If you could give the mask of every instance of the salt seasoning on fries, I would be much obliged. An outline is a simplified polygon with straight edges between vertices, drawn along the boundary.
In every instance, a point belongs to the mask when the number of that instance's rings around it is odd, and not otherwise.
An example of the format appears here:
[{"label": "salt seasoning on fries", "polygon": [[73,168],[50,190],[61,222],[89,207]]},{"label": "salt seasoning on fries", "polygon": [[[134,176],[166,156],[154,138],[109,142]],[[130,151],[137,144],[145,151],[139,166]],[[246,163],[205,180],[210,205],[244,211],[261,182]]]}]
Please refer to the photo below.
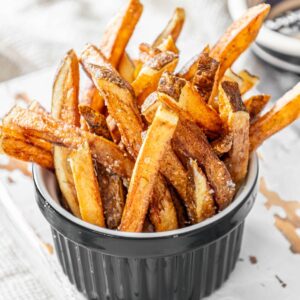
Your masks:
[{"label": "salt seasoning on fries", "polygon": [[252,8],[230,26],[226,32],[211,49],[208,45],[175,75],[174,70],[178,63],[179,53],[176,43],[185,21],[185,11],[177,7],[169,22],[152,44],[143,43],[139,45],[140,53],[138,59],[132,59],[126,51],[126,47],[142,14],[143,6],[138,0],[131,0],[108,27],[98,47],[88,44],[81,54],[80,62],[92,83],[84,93],[83,101],[78,104],[79,78],[78,61],[74,50],[69,51],[63,60],[54,81],[51,115],[35,102],[26,109],[15,106],[4,118],[0,130],[0,148],[1,152],[19,159],[37,163],[44,167],[55,171],[63,197],[62,204],[76,216],[87,222],[111,229],[133,232],[147,232],[171,230],[200,222],[226,208],[234,200],[234,196],[247,174],[249,155],[269,137],[297,119],[300,114],[300,83],[289,91],[267,112],[261,115],[271,96],[262,94],[249,97],[245,94],[258,82],[259,78],[245,70],[236,72],[231,69],[234,62],[253,42],[270,8],[268,4],[261,4]]}]

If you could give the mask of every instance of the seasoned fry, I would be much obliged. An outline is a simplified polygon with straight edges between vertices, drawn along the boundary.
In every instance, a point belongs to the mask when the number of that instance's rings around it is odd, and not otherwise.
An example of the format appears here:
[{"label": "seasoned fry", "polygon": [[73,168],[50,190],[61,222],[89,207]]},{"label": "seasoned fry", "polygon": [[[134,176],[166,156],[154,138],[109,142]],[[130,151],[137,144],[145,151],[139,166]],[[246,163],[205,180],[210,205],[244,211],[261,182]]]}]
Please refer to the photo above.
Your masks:
[{"label": "seasoned fry", "polygon": [[100,43],[100,48],[104,55],[108,60],[114,67],[118,67],[120,61],[123,55],[128,42],[143,11],[143,6],[139,0],[130,0],[127,6],[118,14],[115,17],[109,25],[103,36],[102,40]]},{"label": "seasoned fry", "polygon": [[157,92],[153,92],[148,96],[141,107],[141,112],[142,114],[145,118],[148,123],[151,124],[157,110],[160,104],[160,101],[159,103]]},{"label": "seasoned fry", "polygon": [[238,85],[236,82],[229,81],[225,81],[220,84],[219,99],[219,108],[221,117],[226,124],[229,132],[232,133],[232,146],[225,160],[225,163],[235,184],[239,185],[245,177],[247,173],[249,158],[249,115],[242,101]]},{"label": "seasoned fry", "polygon": [[118,71],[122,78],[123,78],[130,83],[134,80],[135,65],[127,53],[125,53],[122,57],[118,67]]},{"label": "seasoned fry", "polygon": [[244,102],[246,108],[250,116],[251,123],[252,122],[253,122],[264,108],[270,100],[271,96],[266,94],[259,94],[261,95],[256,95],[252,96],[246,100]]},{"label": "seasoned fry", "polygon": [[[131,87],[130,84],[120,77],[116,70],[107,62],[102,54],[96,47],[90,45],[82,52],[81,61],[86,71],[91,77],[95,85],[103,97],[106,99],[108,111],[112,118],[116,121],[119,130],[121,134],[121,138],[128,151],[133,157],[137,157],[141,143],[141,133],[143,130],[143,125],[136,105],[134,92]],[[93,64],[96,59],[97,64]]]},{"label": "seasoned fry", "polygon": [[195,88],[205,102],[212,103],[214,99],[215,92],[217,89],[217,78],[218,74],[219,62],[209,56],[209,54],[205,52],[202,52],[199,58],[198,63],[197,70],[193,78],[193,84]]},{"label": "seasoned fry", "polygon": [[117,125],[114,119],[109,115],[108,115],[106,119],[107,126],[111,136],[115,144],[119,144],[119,143],[121,140],[121,135]]},{"label": "seasoned fry", "polygon": [[[160,107],[155,116],[154,120],[148,130],[140,152],[137,158],[130,183],[129,189],[120,227],[120,230],[138,232],[142,230],[146,214],[151,200],[151,196],[156,182],[159,177],[159,173],[160,163],[163,158],[166,148],[172,137],[177,125],[178,117],[167,109],[162,107]],[[154,151],[153,142],[156,146]]]},{"label": "seasoned fry", "polygon": [[221,210],[228,206],[231,202],[235,192],[235,186],[225,165],[217,156],[213,151],[201,129],[193,122],[186,120],[181,120],[178,124],[172,140],[172,147],[176,154],[185,159],[189,157],[197,161],[203,167],[209,183],[214,191],[214,197],[219,209]]},{"label": "seasoned fry", "polygon": [[230,151],[230,150],[232,146],[233,135],[232,132],[228,132],[219,138],[211,142],[211,146],[214,152],[219,156],[220,156]]},{"label": "seasoned fry", "polygon": [[[59,119],[67,123],[78,127],[80,123],[80,117],[78,109],[79,74],[79,66],[76,54],[72,49],[67,54],[63,60],[54,81],[52,93],[52,98],[51,113],[54,118]],[[70,150],[56,145],[53,149],[53,155],[56,175],[60,189],[68,206],[75,216],[80,217],[80,212],[72,175],[68,161],[68,157],[70,153]],[[31,106],[31,110],[42,114],[42,108],[37,106]]]},{"label": "seasoned fry", "polygon": [[216,209],[213,197],[214,192],[208,184],[207,179],[205,175],[194,159],[190,159],[188,165],[188,177],[189,183],[187,186],[187,194],[194,209],[190,211],[196,212],[190,218],[193,224],[200,222],[212,216],[216,213]]},{"label": "seasoned fry", "polygon": [[175,10],[172,17],[165,28],[152,44],[152,45],[155,49],[157,47],[170,35],[175,42],[180,34],[181,31],[185,20],[185,12],[183,8],[178,8],[175,9]]},{"label": "seasoned fry", "polygon": [[87,123],[89,127],[89,131],[96,134],[97,135],[105,137],[107,139],[111,140],[110,132],[109,131],[107,125],[105,116],[99,113],[98,113],[90,107],[86,105],[80,103],[79,108],[80,114],[81,114]]},{"label": "seasoned fry", "polygon": [[220,118],[216,111],[215,111],[203,101],[201,97],[192,87],[191,83],[182,78],[176,76],[165,72],[161,78],[159,83],[158,90],[159,100],[184,117],[189,119],[193,119],[199,125],[204,128],[205,132],[214,134],[215,133],[219,134],[222,130],[222,123]]},{"label": "seasoned fry", "polygon": [[98,187],[97,180],[94,173],[94,168],[90,150],[87,142],[84,142],[77,150],[73,150],[69,158],[71,168],[73,176],[75,187],[80,209],[80,213],[83,220],[92,224],[99,225],[97,226],[105,227],[105,221],[103,211],[102,202],[99,191]]},{"label": "seasoned fry", "polygon": [[86,138],[88,140],[93,155],[96,160],[110,171],[123,177],[130,178],[133,167],[133,163],[131,159],[113,143],[106,139],[85,131],[73,126],[54,119],[46,113],[40,114],[18,107],[14,107],[10,112],[3,120],[3,132],[14,137],[14,133],[20,134],[24,134],[27,136],[32,136],[49,142],[58,145],[70,148],[77,149],[83,142]]},{"label": "seasoned fry", "polygon": [[259,77],[254,75],[250,73],[246,70],[243,70],[238,73],[238,75],[241,79],[242,77],[242,83],[240,86],[240,91],[242,95],[244,94],[251,89],[258,83],[259,79]]},{"label": "seasoned fry", "polygon": [[138,98],[138,105],[141,106],[146,98],[149,94],[156,90],[160,78],[164,71],[172,72],[175,68],[178,62],[178,55],[170,51],[166,51],[158,54],[146,61],[139,73],[136,79],[133,81],[132,86],[136,95]]},{"label": "seasoned fry", "polygon": [[215,59],[220,62],[219,78],[222,78],[226,70],[231,67],[236,60],[250,45],[255,39],[262,25],[264,20],[268,13],[270,9],[270,5],[266,4],[260,4],[251,8],[241,17],[237,20],[229,27],[225,33],[211,50],[210,55]]},{"label": "seasoned fry", "polygon": [[299,83],[281,97],[269,111],[259,118],[251,125],[250,130],[250,150],[253,151],[266,140],[266,139],[290,124],[298,118],[300,114],[300,83]]},{"label": "seasoned fry", "polygon": [[103,207],[104,207],[104,213],[107,227],[111,229],[117,229],[120,224],[123,210],[125,203],[125,199],[124,190],[121,178],[118,176],[109,174],[104,167],[97,163],[97,175]]},{"label": "seasoned fry", "polygon": [[88,106],[94,110],[99,113],[104,113],[105,111],[105,105],[103,97],[102,98],[100,94],[97,90],[96,88],[92,83],[90,86],[86,88],[82,96],[81,100],[81,104],[84,105]]},{"label": "seasoned fry", "polygon": [[176,75],[189,81],[192,80],[197,70],[199,58],[199,54],[194,56],[181,68],[181,69]]}]

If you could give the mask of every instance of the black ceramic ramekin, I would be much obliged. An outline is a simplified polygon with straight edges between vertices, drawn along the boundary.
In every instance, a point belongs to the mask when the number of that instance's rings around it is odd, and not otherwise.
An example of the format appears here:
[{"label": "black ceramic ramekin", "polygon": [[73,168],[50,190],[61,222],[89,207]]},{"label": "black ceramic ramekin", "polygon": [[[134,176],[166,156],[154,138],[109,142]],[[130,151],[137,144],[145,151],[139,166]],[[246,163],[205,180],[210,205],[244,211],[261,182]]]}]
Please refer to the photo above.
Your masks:
[{"label": "black ceramic ramekin", "polygon": [[244,221],[254,202],[257,191],[258,163],[256,156],[252,156],[248,176],[244,185],[240,190],[233,203],[227,208],[213,217],[198,224],[173,231],[158,233],[128,233],[109,230],[89,224],[75,217],[61,207],[58,200],[59,194],[54,175],[50,172],[37,166],[33,168],[34,179],[38,204],[43,214],[51,225],[56,252],[63,270],[73,284],[90,299],[113,300],[149,300],[198,300],[210,294],[222,285],[234,268],[240,252],[243,233]]}]

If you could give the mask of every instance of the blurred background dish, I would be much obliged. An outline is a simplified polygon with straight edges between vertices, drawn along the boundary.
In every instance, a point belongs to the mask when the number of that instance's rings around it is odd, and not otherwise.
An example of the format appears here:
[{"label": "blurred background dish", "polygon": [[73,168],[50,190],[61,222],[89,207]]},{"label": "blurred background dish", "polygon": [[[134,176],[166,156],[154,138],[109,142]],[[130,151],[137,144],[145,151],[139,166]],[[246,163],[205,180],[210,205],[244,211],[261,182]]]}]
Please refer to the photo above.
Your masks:
[{"label": "blurred background dish", "polygon": [[256,55],[270,64],[285,70],[300,74],[300,0],[269,0],[265,1],[255,0],[228,0],[228,6],[230,14],[233,19],[237,19],[249,7],[262,2],[268,3],[272,5],[271,11],[255,43],[252,48]]}]

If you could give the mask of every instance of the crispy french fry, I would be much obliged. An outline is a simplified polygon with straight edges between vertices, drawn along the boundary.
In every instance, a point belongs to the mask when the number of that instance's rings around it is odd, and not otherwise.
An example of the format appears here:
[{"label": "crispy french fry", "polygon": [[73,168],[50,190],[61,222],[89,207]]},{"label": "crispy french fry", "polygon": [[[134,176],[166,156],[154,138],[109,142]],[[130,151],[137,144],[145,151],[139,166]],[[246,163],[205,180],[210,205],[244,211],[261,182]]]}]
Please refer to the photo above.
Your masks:
[{"label": "crispy french fry", "polygon": [[269,111],[259,118],[251,125],[250,130],[250,150],[253,151],[260,145],[269,137],[287,126],[297,119],[300,115],[300,83],[294,86],[294,87],[281,97]]},{"label": "crispy french fry", "polygon": [[[122,79],[115,69],[107,62],[101,52],[95,47],[90,45],[82,52],[81,61],[85,70],[91,77],[95,85],[101,94],[106,100],[109,113],[116,122],[119,130],[121,134],[121,138],[128,151],[133,157],[137,157],[142,142],[141,139],[141,133],[143,130],[143,125],[136,105],[134,92],[129,83]],[[97,64],[93,63],[97,60]]]},{"label": "crispy french fry", "polygon": [[157,48],[159,50],[163,52],[165,51],[169,51],[174,53],[177,54],[179,53],[179,51],[173,38],[170,34],[169,36],[165,38],[162,42]]},{"label": "crispy french fry", "polygon": [[[147,211],[152,198],[152,193],[157,180],[159,177],[159,168],[168,144],[170,141],[176,128],[178,120],[177,116],[166,108],[160,107],[156,114],[154,119],[148,131],[136,161],[128,192],[126,203],[121,222],[120,229],[124,231],[129,231],[138,232],[142,230]],[[153,144],[154,142],[156,146],[154,151]]]},{"label": "crispy french fry", "polygon": [[127,53],[125,53],[122,57],[119,64],[118,69],[118,71],[122,78],[123,78],[130,83],[134,80],[135,65]]},{"label": "crispy french fry", "polygon": [[215,92],[217,89],[217,84],[218,80],[217,80],[219,64],[216,60],[210,57],[209,54],[204,51],[200,56],[198,62],[197,70],[193,78],[193,84],[195,88],[205,102],[210,103],[214,101]]},{"label": "crispy french fry", "polygon": [[104,100],[99,93],[96,88],[92,83],[90,86],[86,88],[81,98],[81,104],[91,107],[94,110],[99,113],[104,113],[105,111],[105,105]]},{"label": "crispy french fry", "polygon": [[3,119],[3,132],[13,137],[15,133],[42,139],[51,143],[69,148],[77,149],[82,144],[84,140],[88,140],[93,155],[95,159],[113,173],[120,175],[122,177],[130,178],[133,167],[133,161],[112,142],[104,138],[82,130],[78,128],[63,122],[54,119],[46,113],[40,114],[18,107],[14,107]]},{"label": "crispy french fry", "polygon": [[117,67],[123,55],[128,42],[143,11],[143,6],[139,0],[130,0],[124,9],[118,14],[115,17],[109,25],[106,31],[103,36],[102,40],[100,43],[100,48],[104,55],[113,66]]},{"label": "crispy french fry", "polygon": [[148,123],[151,124],[157,110],[160,104],[160,101],[159,103],[157,92],[153,92],[148,96],[141,107],[141,112],[142,114],[145,118]]},{"label": "crispy french fry", "polygon": [[256,95],[252,96],[244,101],[245,106],[250,116],[250,119],[252,123],[256,118],[257,118],[260,113],[265,107],[269,101],[271,97],[270,95],[264,94],[259,94],[261,95]]},{"label": "crispy french fry", "polygon": [[[52,95],[51,113],[53,117],[75,126],[79,126],[80,122],[80,117],[78,109],[79,74],[79,66],[76,54],[72,49],[67,54],[63,60],[55,78],[53,86]],[[60,189],[64,197],[63,197],[71,211],[75,216],[80,217],[80,213],[78,201],[74,185],[72,173],[68,161],[68,157],[70,153],[70,150],[55,145],[53,152],[55,171]],[[37,106],[31,106],[31,110],[42,114],[42,108]]]},{"label": "crispy french fry", "polygon": [[224,122],[227,126],[228,131],[232,134],[232,146],[225,160],[225,163],[235,184],[239,185],[245,177],[247,173],[249,158],[249,115],[242,101],[238,85],[236,82],[228,81],[221,82],[219,93],[219,106],[220,114]]},{"label": "crispy french fry", "polygon": [[178,228],[177,214],[175,209],[171,195],[166,183],[164,179],[160,176],[158,176],[158,180],[156,180],[155,184],[155,188],[153,188],[149,210],[149,217],[151,222],[154,226],[156,232],[172,230]]},{"label": "crispy french fry", "polygon": [[255,39],[262,25],[265,18],[269,12],[271,6],[267,4],[259,4],[249,9],[246,13],[233,23],[229,27],[225,33],[211,50],[210,55],[215,59],[220,62],[219,78],[222,78],[226,70],[231,67],[236,60],[250,45]]},{"label": "crispy french fry", "polygon": [[183,158],[189,157],[197,161],[202,166],[210,184],[215,193],[214,192],[214,197],[219,209],[221,210],[228,206],[231,202],[235,192],[235,186],[225,165],[217,156],[213,151],[201,129],[193,122],[186,120],[181,120],[178,124],[172,140],[172,147],[176,154]]},{"label": "crispy french fry", "polygon": [[181,69],[176,75],[189,81],[192,80],[197,70],[198,63],[199,59],[199,54],[194,56],[181,68]]},{"label": "crispy french fry", "polygon": [[88,142],[84,142],[77,150],[73,150],[69,158],[71,168],[73,176],[75,187],[80,209],[80,213],[83,220],[92,224],[99,225],[97,226],[105,227],[105,222],[103,210],[102,203],[97,182],[94,171],[94,167],[89,147]]},{"label": "crispy french fry", "polygon": [[246,70],[243,70],[239,72],[238,71],[238,75],[241,79],[242,77],[242,83],[240,86],[240,91],[242,95],[249,91],[251,89],[258,83],[259,79],[259,77],[252,74]]},{"label": "crispy french fry", "polygon": [[113,229],[117,229],[120,224],[123,210],[125,203],[125,199],[124,190],[121,178],[118,176],[109,174],[104,167],[97,163],[97,175],[103,207],[104,207],[104,212],[106,223],[108,228]]},{"label": "crispy french fry", "polygon": [[145,62],[138,75],[136,79],[133,81],[132,86],[138,99],[138,105],[141,106],[148,95],[155,91],[157,87],[160,78],[164,71],[172,72],[175,68],[178,62],[178,55],[170,51],[166,51],[158,54],[153,57]]},{"label": "crispy french fry", "polygon": [[193,211],[196,213],[192,216],[190,218],[193,224],[200,222],[212,216],[216,213],[216,209],[213,197],[214,192],[209,185],[209,184],[205,175],[198,165],[196,160],[190,159],[188,165],[188,177],[189,183],[187,186],[187,193],[188,197],[191,201],[194,208]]},{"label": "crispy french fry", "polygon": [[121,140],[121,135],[117,125],[114,119],[109,115],[108,115],[106,119],[107,126],[111,136],[114,142],[114,143],[119,144]]},{"label": "crispy french fry", "polygon": [[98,113],[90,107],[86,105],[82,104],[78,105],[80,113],[86,121],[89,127],[89,131],[96,134],[97,135],[105,137],[107,139],[111,140],[110,132],[109,131],[107,125],[105,116],[99,113]]},{"label": "crispy french fry", "polygon": [[219,156],[220,156],[230,151],[232,144],[233,137],[232,132],[228,132],[219,138],[211,142],[211,146],[214,152]]},{"label": "crispy french fry", "polygon": [[182,29],[185,19],[185,12],[183,8],[176,8],[172,16],[164,30],[161,33],[155,40],[152,45],[154,48],[159,46],[168,36],[171,36],[174,41],[176,41]]},{"label": "crispy french fry", "polygon": [[206,133],[211,134],[219,134],[222,130],[222,123],[220,118],[216,111],[215,111],[203,101],[200,95],[193,89],[192,84],[184,79],[171,74],[165,72],[162,76],[159,83],[158,90],[159,100],[168,106],[177,113],[185,118],[192,119],[204,129]]}]

